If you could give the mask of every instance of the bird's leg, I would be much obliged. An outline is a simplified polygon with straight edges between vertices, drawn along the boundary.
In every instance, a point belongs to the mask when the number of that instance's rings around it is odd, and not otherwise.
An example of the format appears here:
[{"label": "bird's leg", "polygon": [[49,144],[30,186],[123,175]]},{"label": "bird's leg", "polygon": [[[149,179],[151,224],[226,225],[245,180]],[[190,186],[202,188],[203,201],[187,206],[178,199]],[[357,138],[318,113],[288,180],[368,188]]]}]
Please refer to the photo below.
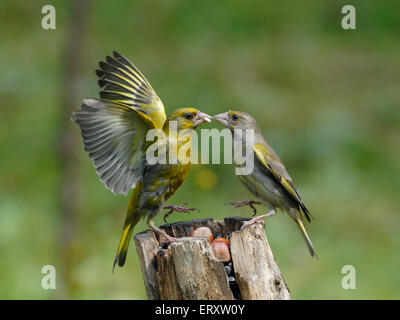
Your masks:
[{"label": "bird's leg", "polygon": [[148,226],[156,233],[159,234],[160,238],[162,237],[166,239],[167,242],[172,242],[176,241],[176,238],[170,236],[163,230],[162,230],[155,226],[154,219],[149,217],[147,221]]},{"label": "bird's leg", "polygon": [[163,209],[169,209],[169,210],[164,216],[164,220],[167,224],[166,218],[175,211],[177,212],[190,213],[190,212],[195,210],[200,211],[199,209],[195,208],[186,208],[185,206],[189,204],[187,202],[183,202],[178,206],[174,205],[164,206]]},{"label": "bird's leg", "polygon": [[253,206],[256,204],[261,204],[261,202],[252,200],[244,200],[246,201],[230,202],[226,204],[232,205],[236,208],[238,208],[244,206],[249,205],[253,211],[253,218],[256,215],[257,211],[257,209]]},{"label": "bird's leg", "polygon": [[245,228],[245,227],[253,224],[259,222],[263,224],[264,226],[264,221],[262,221],[262,219],[275,215],[276,211],[274,207],[270,207],[272,208],[266,214],[255,217],[247,221],[243,222],[243,224],[241,228],[241,230]]}]

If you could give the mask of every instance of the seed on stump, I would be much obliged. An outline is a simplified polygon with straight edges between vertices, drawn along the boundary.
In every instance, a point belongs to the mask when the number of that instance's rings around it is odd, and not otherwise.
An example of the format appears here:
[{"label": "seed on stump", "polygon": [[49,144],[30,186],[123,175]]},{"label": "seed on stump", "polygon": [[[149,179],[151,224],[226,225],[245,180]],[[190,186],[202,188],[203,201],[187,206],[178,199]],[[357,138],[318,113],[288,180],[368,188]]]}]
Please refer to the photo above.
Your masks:
[{"label": "seed on stump", "polygon": [[214,240],[213,235],[211,231],[208,227],[197,227],[190,235],[190,237],[205,237],[209,238],[210,243]]},{"label": "seed on stump", "polygon": [[231,260],[230,249],[230,241],[224,238],[217,238],[211,242],[211,245],[213,249],[215,255],[218,260],[222,262],[228,262]]}]

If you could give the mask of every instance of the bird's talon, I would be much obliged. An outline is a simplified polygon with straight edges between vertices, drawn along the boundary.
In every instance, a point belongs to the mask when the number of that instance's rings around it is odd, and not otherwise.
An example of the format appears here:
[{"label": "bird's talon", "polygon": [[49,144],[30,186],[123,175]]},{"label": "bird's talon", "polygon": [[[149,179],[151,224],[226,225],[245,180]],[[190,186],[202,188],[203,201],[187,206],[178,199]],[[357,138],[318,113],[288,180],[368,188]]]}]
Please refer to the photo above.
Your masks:
[{"label": "bird's talon", "polygon": [[190,212],[196,210],[199,212],[201,211],[197,208],[187,208],[184,206],[188,205],[188,202],[184,201],[186,202],[182,202],[179,206],[174,205],[168,206],[164,206],[164,209],[169,209],[169,210],[164,216],[164,220],[167,224],[166,218],[175,211],[175,212],[188,213],[192,213]]},{"label": "bird's talon", "polygon": [[246,227],[252,225],[256,223],[261,223],[264,229],[265,225],[265,221],[261,219],[265,217],[266,216],[258,216],[258,217],[250,219],[251,220],[244,221],[242,226],[241,229],[242,230]]},{"label": "bird's talon", "polygon": [[163,241],[162,241],[159,243],[163,246],[165,245],[167,246],[173,242],[177,241],[174,239],[176,238],[171,237],[167,236],[169,237],[162,236],[164,237]]},{"label": "bird's talon", "polygon": [[261,202],[252,200],[247,200],[243,201],[233,202],[229,202],[225,205],[233,205],[235,209],[243,206],[249,205],[253,211],[253,215],[251,216],[255,216],[257,212],[257,209],[253,206],[256,204],[261,204]]},{"label": "bird's talon", "polygon": [[240,229],[241,231],[245,229],[249,224],[248,224],[246,220],[245,223],[244,221]]}]

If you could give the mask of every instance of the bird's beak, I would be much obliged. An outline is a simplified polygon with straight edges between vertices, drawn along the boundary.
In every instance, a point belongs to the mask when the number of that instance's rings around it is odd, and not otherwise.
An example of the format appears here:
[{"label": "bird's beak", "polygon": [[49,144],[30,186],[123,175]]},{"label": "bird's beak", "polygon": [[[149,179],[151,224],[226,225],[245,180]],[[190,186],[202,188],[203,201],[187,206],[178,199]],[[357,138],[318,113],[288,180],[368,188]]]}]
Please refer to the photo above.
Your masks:
[{"label": "bird's beak", "polygon": [[196,118],[194,122],[194,125],[197,126],[205,122],[211,122],[212,117],[207,114],[202,112],[198,112],[196,116]]},{"label": "bird's beak", "polygon": [[229,119],[228,112],[224,112],[226,113],[221,113],[214,116],[213,117],[215,120],[225,126],[228,126],[229,122]]}]

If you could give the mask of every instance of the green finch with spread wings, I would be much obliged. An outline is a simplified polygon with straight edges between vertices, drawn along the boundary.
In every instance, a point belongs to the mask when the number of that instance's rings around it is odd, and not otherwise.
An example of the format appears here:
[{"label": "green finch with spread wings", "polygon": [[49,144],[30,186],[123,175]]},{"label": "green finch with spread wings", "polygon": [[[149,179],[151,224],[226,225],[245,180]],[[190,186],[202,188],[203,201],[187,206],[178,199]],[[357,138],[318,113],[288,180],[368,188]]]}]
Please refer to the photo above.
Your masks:
[{"label": "green finch with spread wings", "polygon": [[[284,165],[279,157],[265,139],[254,118],[247,113],[236,111],[224,112],[213,117],[217,121],[231,130],[233,135],[236,130],[240,130],[244,133],[246,129],[254,130],[254,141],[250,142],[246,139],[246,135],[242,134],[240,142],[243,146],[247,143],[251,143],[250,147],[254,153],[254,169],[249,175],[237,175],[246,188],[260,201],[254,201],[250,200],[246,201],[229,203],[238,207],[246,205],[250,205],[256,214],[255,204],[263,204],[269,207],[268,213],[263,215],[258,216],[244,223],[244,226],[252,224],[264,218],[274,215],[277,207],[287,212],[291,218],[295,221],[298,226],[310,252],[311,256],[316,256],[313,246],[304,226],[303,219],[304,215],[309,222],[311,221],[311,215],[303,202],[294,184]],[[241,165],[237,163],[234,156],[234,163],[237,168]]]},{"label": "green finch with spread wings", "polygon": [[73,119],[80,127],[85,149],[92,160],[100,179],[106,187],[116,194],[126,194],[133,189],[120,242],[114,262],[120,266],[124,265],[133,229],[141,218],[147,217],[147,222],[151,229],[169,241],[175,240],[155,226],[153,218],[163,208],[184,212],[195,209],[176,206],[164,206],[165,201],[181,186],[188,173],[190,162],[184,163],[180,162],[178,157],[171,157],[177,161],[155,163],[149,164],[146,154],[149,148],[154,146],[154,141],[147,141],[146,137],[151,129],[163,132],[166,138],[157,140],[158,149],[168,160],[170,152],[179,154],[181,147],[190,150],[188,146],[191,142],[190,131],[205,122],[209,122],[211,117],[193,108],[183,108],[175,110],[167,119],[163,104],[147,80],[135,66],[119,53],[114,52],[113,57],[108,56],[105,62],[100,62],[100,70],[95,71],[99,77],[99,84],[102,89],[100,93],[101,99],[85,99],[79,110],[73,113]]}]

